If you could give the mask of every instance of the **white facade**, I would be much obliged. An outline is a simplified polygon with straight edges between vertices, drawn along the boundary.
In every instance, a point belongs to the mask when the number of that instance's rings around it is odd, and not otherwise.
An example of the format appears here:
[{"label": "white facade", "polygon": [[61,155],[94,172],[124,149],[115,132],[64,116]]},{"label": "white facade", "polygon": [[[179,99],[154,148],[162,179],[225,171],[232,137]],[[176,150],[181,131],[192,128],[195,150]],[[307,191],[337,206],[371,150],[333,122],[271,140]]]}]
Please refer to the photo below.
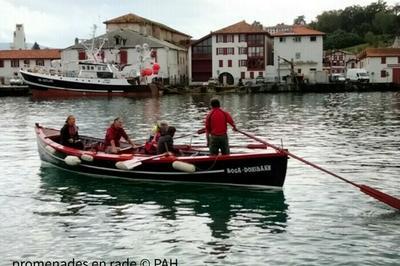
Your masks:
[{"label": "white facade", "polygon": [[400,55],[398,56],[385,56],[385,63],[382,63],[382,57],[367,57],[360,60],[359,64],[360,68],[366,69],[370,76],[370,83],[391,83],[393,80],[393,68],[400,68]]},{"label": "white facade", "polygon": [[[239,34],[233,34],[233,42],[217,42],[217,35],[212,35],[212,78],[219,78],[220,75],[224,73],[228,73],[232,75],[234,79],[234,84],[237,84],[242,76],[242,73],[244,73],[244,79],[253,79],[258,76],[266,76],[266,72],[268,59],[267,50],[267,43],[270,42],[270,38],[265,34],[264,47],[264,70],[248,70],[248,67],[245,65],[240,67],[239,62],[242,60],[248,60],[247,52],[242,54],[239,53],[240,48],[247,48],[247,41],[240,42]],[[233,54],[217,54],[217,48],[229,48],[233,49]],[[222,68],[220,65],[220,61],[222,61]],[[229,61],[231,62],[231,66],[229,66]]]},{"label": "white facade", "polygon": [[294,70],[297,75],[304,75],[304,79],[315,76],[314,72],[322,71],[323,66],[322,62],[323,56],[323,36],[289,36],[274,36],[274,63],[276,74],[281,80],[285,77],[290,75],[290,64],[289,64],[283,60],[278,60],[278,56],[294,63]]},{"label": "white facade", "polygon": [[[158,77],[165,79],[169,79],[169,84],[176,84],[183,83],[187,78],[187,55],[186,51],[182,49],[182,51],[168,48],[167,46],[163,48],[154,48],[157,53],[157,62],[160,66]],[[61,52],[61,59],[62,71],[71,75],[77,74],[79,70],[78,64],[79,52],[84,50],[70,49],[66,49]],[[122,49],[127,51],[127,63],[132,65],[131,69],[137,69],[139,72],[138,53],[135,48]],[[104,61],[111,63],[119,63],[120,61],[119,50],[115,49],[104,49]],[[145,67],[151,67],[150,65]]]},{"label": "white facade", "polygon": [[16,30],[14,31],[13,38],[13,43],[11,47],[12,50],[15,50],[26,49],[26,42],[24,30],[23,24],[16,24]]},{"label": "white facade", "polygon": [[10,79],[17,77],[21,77],[19,73],[19,69],[29,67],[32,69],[37,69],[41,68],[50,69],[51,64],[51,60],[47,59],[15,59],[9,60],[11,59],[6,59],[2,61],[3,66],[0,69],[0,84],[4,84],[6,85],[10,84]]}]

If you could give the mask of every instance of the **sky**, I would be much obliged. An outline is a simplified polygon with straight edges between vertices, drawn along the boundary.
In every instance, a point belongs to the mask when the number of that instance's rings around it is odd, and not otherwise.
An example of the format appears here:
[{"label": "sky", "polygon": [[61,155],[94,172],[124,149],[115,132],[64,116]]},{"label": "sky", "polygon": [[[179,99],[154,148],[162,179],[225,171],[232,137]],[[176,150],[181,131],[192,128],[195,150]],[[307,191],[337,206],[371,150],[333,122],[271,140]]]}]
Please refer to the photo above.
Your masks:
[{"label": "sky", "polygon": [[[260,22],[265,26],[273,26],[279,23],[292,24],[294,19],[299,16],[304,15],[307,23],[315,20],[318,15],[325,11],[343,9],[349,6],[356,5],[366,6],[379,0],[302,0],[244,0],[150,0],[0,0],[0,42],[12,42],[16,24],[24,24],[26,39],[28,43],[37,42],[42,45],[54,48],[64,48],[73,44],[76,37],[80,39],[87,39],[91,37],[93,25],[97,25],[96,36],[105,33],[104,21],[130,13],[161,23],[191,36],[195,39],[201,38],[209,33],[243,20],[251,24],[255,20]],[[387,0],[386,2],[389,6],[399,2],[400,0]]]}]

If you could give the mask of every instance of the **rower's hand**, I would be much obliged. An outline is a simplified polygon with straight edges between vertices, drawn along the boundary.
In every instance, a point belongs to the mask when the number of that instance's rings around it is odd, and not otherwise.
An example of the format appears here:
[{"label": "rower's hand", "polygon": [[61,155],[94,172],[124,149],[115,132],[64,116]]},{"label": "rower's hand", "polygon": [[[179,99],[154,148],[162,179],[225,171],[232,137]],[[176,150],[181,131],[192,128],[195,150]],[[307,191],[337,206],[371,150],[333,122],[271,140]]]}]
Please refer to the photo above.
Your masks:
[{"label": "rower's hand", "polygon": [[238,131],[238,128],[237,130],[236,126],[231,129],[234,131]]}]

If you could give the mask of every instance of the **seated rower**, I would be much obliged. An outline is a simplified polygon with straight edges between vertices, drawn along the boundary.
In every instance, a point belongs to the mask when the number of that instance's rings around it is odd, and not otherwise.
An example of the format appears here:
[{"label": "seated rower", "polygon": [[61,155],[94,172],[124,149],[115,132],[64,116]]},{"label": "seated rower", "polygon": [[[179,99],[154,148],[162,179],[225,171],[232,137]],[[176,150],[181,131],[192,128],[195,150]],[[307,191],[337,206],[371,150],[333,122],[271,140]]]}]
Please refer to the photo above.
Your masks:
[{"label": "seated rower", "polygon": [[157,146],[157,154],[162,154],[166,152],[170,152],[174,154],[180,154],[180,150],[179,149],[175,149],[173,145],[173,138],[176,131],[176,128],[172,126],[170,126],[166,129],[168,130],[161,130],[160,133],[161,135],[158,141]]},{"label": "seated rower", "polygon": [[73,115],[69,115],[67,118],[63,127],[60,131],[60,144],[70,147],[78,149],[83,150],[84,146],[81,140],[79,139],[78,128],[75,123],[76,121],[75,117]]},{"label": "seated rower", "polygon": [[150,136],[148,142],[147,140],[144,146],[144,149],[147,154],[156,154],[157,150],[157,144],[159,139],[161,135],[161,131],[166,131],[168,127],[168,123],[166,122],[160,122],[159,124],[157,123],[154,128],[151,136]]},{"label": "seated rower", "polygon": [[121,118],[117,117],[119,118],[114,119],[114,121],[111,125],[107,130],[105,138],[105,152],[108,153],[118,153],[120,150],[120,140],[122,136],[128,143],[132,145],[133,148],[135,148],[135,145],[128,136],[122,126],[123,122]]}]

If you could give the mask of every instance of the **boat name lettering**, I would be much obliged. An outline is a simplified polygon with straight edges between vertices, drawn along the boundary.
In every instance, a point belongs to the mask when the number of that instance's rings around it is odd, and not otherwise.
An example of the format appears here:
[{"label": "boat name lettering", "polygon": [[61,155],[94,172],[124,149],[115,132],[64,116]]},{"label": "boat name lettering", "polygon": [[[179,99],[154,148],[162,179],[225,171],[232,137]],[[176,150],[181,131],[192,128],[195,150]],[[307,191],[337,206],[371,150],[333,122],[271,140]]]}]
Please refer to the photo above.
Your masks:
[{"label": "boat name lettering", "polygon": [[257,166],[241,167],[231,168],[227,168],[226,171],[229,174],[234,174],[249,173],[260,172],[264,172],[271,171],[271,165],[260,165],[262,166]]},{"label": "boat name lettering", "polygon": [[110,83],[110,80],[109,79],[105,79],[104,81],[103,79],[103,83]]},{"label": "boat name lettering", "polygon": [[54,81],[50,79],[40,78],[38,78],[39,83],[40,82],[53,83]]}]

